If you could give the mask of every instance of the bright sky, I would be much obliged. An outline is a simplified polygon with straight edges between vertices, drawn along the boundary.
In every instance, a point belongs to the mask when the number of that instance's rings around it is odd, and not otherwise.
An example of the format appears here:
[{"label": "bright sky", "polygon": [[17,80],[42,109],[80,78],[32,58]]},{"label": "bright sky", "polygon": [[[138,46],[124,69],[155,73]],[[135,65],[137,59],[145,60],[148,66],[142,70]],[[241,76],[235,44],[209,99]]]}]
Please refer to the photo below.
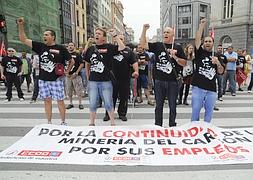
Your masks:
[{"label": "bright sky", "polygon": [[135,41],[138,42],[140,37],[143,25],[143,24],[148,23],[150,24],[150,28],[147,32],[147,36],[150,38],[157,34],[156,31],[160,26],[160,0],[119,0],[122,2],[124,9],[124,22],[127,26],[132,28],[134,30],[135,34]]}]

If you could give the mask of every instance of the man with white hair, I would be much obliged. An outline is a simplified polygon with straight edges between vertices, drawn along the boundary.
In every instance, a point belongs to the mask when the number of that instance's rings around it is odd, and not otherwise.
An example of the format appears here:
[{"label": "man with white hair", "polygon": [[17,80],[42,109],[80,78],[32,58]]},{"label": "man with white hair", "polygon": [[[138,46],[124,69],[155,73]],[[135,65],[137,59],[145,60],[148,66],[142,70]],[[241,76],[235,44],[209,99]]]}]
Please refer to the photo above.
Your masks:
[{"label": "man with white hair", "polygon": [[22,74],[22,63],[21,59],[16,56],[15,55],[16,52],[14,48],[8,48],[7,51],[7,56],[3,57],[1,64],[1,70],[2,68],[1,74],[1,78],[4,79],[5,79],[6,83],[7,90],[6,95],[7,97],[5,101],[7,102],[11,101],[12,95],[12,88],[13,84],[14,84],[17,90],[18,96],[21,102],[22,101],[24,100],[23,94],[24,95],[21,89],[20,77]]},{"label": "man with white hair", "polygon": [[[177,124],[175,120],[177,112],[176,111],[176,102],[178,94],[179,86],[177,79],[179,75],[182,71],[182,66],[186,66],[186,57],[182,48],[179,44],[174,43],[174,30],[170,27],[165,27],[163,34],[163,42],[159,42],[151,43],[149,42],[147,47],[148,51],[153,52],[156,56],[154,64],[154,81],[156,106],[155,109],[155,125],[163,126],[163,109],[165,98],[166,96],[168,100],[170,112],[169,113],[169,126],[171,127]],[[140,41],[141,46],[145,47],[147,43],[146,40],[146,33],[149,28],[149,24],[144,24],[142,33]]]}]

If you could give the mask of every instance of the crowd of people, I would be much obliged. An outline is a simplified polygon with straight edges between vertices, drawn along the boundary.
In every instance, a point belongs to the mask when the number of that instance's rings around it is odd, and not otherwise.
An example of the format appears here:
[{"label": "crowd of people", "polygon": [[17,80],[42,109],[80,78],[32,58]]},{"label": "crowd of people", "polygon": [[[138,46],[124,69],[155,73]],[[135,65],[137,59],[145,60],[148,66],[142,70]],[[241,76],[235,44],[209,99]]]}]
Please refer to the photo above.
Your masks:
[{"label": "crowd of people", "polygon": [[[205,108],[204,121],[211,122],[216,100],[223,101],[223,96],[229,91],[232,96],[236,96],[236,91],[243,91],[243,86],[248,84],[247,91],[251,93],[253,82],[253,60],[245,50],[238,49],[236,53],[231,45],[225,50],[219,44],[215,52],[213,38],[209,36],[202,38],[203,33],[206,26],[206,19],[202,19],[195,37],[195,44],[187,44],[184,48],[179,44],[174,42],[174,29],[168,26],[164,29],[162,42],[147,42],[146,32],[150,28],[149,24],[144,24],[139,44],[135,46],[125,43],[124,35],[118,34],[115,29],[96,28],[94,38],[89,38],[83,50],[78,52],[74,42],[70,42],[65,46],[56,44],[56,33],[50,29],[46,30],[43,35],[43,42],[33,41],[27,37],[24,29],[25,23],[23,17],[17,20],[20,41],[31,48],[36,53],[29,58],[24,51],[20,57],[15,56],[16,50],[12,48],[7,48],[7,55],[1,59],[1,79],[5,80],[6,90],[6,102],[11,101],[13,84],[15,85],[20,101],[24,101],[24,94],[21,88],[22,83],[26,80],[27,92],[31,92],[31,85],[33,81],[33,92],[29,103],[35,103],[38,97],[43,100],[45,112],[48,123],[52,124],[52,100],[57,101],[62,125],[66,125],[65,116],[67,110],[75,107],[72,96],[77,95],[79,110],[85,109],[81,101],[85,97],[89,98],[90,119],[89,126],[95,126],[96,112],[102,101],[106,112],[103,121],[110,121],[111,125],[115,127],[115,108],[118,100],[119,104],[117,110],[119,118],[123,121],[127,121],[128,101],[139,104],[143,103],[142,92],[144,92],[147,104],[154,107],[155,119],[154,125],[163,126],[163,112],[165,101],[168,101],[169,113],[169,127],[176,126],[177,105],[192,106],[191,121],[199,121],[201,108]],[[107,42],[108,33],[113,38],[112,44]],[[64,104],[65,95],[68,99],[68,106]],[[192,99],[190,104],[188,97],[191,90]],[[152,96],[154,94],[154,102]]]}]

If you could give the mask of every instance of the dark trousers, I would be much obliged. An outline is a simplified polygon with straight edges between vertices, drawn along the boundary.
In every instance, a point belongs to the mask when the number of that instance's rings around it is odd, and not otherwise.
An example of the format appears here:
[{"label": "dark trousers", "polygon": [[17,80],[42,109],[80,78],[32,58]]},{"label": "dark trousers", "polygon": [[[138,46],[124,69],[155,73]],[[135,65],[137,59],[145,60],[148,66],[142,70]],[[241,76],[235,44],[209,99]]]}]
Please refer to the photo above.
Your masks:
[{"label": "dark trousers", "polygon": [[6,75],[6,83],[7,91],[6,93],[7,99],[11,99],[12,97],[12,89],[13,83],[16,88],[18,95],[19,98],[23,98],[23,94],[24,95],[21,89],[21,87],[20,78],[16,75]]},{"label": "dark trousers", "polygon": [[[129,91],[130,83],[130,79],[126,80],[116,80],[116,82],[113,86],[113,102],[114,108],[115,108],[118,97],[119,98],[118,113],[119,116],[126,116],[128,107],[128,101],[130,90]],[[106,111],[106,115],[108,115],[107,113]]]},{"label": "dark trousers", "polygon": [[251,79],[249,85],[247,89],[250,90],[252,90],[253,82],[253,73],[251,73]]},{"label": "dark trousers", "polygon": [[218,98],[221,98],[223,94],[224,90],[223,89],[223,83],[224,85],[223,81],[224,77],[223,75],[217,75],[218,90]]},{"label": "dark trousers", "polygon": [[[190,84],[184,84],[184,82],[180,88],[179,95],[179,101],[182,101],[183,96],[184,93],[184,100],[183,101],[186,102],[187,100],[187,98],[189,94]],[[184,86],[185,88],[185,94],[184,91]]]},{"label": "dark trousers", "polygon": [[34,100],[36,100],[38,96],[39,90],[39,86],[38,82],[39,80],[39,76],[35,76],[34,74],[33,79],[34,85],[33,94],[31,99]]},{"label": "dark trousers", "polygon": [[30,88],[31,80],[31,74],[25,74],[27,75],[22,75],[21,78],[21,84],[23,84],[24,80],[26,80],[27,86],[27,90],[31,90],[28,88]]},{"label": "dark trousers", "polygon": [[166,97],[167,97],[169,106],[169,127],[176,126],[176,122],[175,121],[177,112],[176,111],[176,102],[178,94],[178,83],[175,81],[164,81],[156,80],[155,78],[155,98],[156,102],[155,113],[155,125],[163,126],[163,109],[165,98]]}]

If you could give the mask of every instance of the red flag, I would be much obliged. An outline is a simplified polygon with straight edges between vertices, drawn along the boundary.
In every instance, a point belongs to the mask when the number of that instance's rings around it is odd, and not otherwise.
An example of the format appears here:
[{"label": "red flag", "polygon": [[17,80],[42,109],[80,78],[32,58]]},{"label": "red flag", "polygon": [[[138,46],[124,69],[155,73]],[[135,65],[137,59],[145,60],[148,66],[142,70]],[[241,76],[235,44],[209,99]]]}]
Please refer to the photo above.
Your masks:
[{"label": "red flag", "polygon": [[7,55],[7,53],[5,47],[4,41],[3,40],[0,46],[0,56],[2,56],[2,57]]},{"label": "red flag", "polygon": [[210,34],[210,38],[211,36],[213,40],[215,38],[215,34],[214,27],[212,27],[212,28],[209,34]]}]

